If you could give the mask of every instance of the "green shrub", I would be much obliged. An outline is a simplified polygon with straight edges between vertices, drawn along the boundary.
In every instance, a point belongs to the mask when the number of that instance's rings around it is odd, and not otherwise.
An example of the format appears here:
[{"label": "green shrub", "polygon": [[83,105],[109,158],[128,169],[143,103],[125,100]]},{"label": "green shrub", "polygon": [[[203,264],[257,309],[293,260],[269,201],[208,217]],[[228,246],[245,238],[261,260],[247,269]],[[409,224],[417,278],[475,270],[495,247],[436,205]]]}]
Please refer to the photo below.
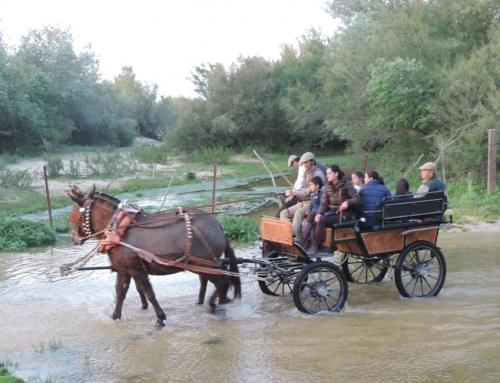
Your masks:
[{"label": "green shrub", "polygon": [[47,168],[49,175],[49,177],[54,178],[56,178],[60,176],[64,168],[63,162],[61,157],[57,156],[47,155]]},{"label": "green shrub", "polygon": [[19,251],[27,247],[44,245],[55,242],[57,232],[44,222],[36,222],[18,218],[9,218],[5,213],[0,213],[0,251]]},{"label": "green shrub", "polygon": [[192,181],[196,179],[196,174],[194,172],[188,171],[190,172],[187,172],[185,177],[187,181]]},{"label": "green shrub", "polygon": [[260,230],[257,224],[247,216],[237,215],[224,215],[222,216],[217,216],[217,219],[220,223],[224,231],[229,239],[240,241],[253,241]]},{"label": "green shrub", "polygon": [[164,144],[160,145],[141,146],[134,148],[131,152],[132,156],[139,161],[143,163],[151,164],[155,163],[162,164],[166,165],[168,161],[168,154],[166,146]]},{"label": "green shrub", "polygon": [[16,171],[6,170],[0,173],[1,180],[0,181],[0,185],[6,187],[26,187],[31,186],[34,180],[33,176],[25,170],[21,171]]},{"label": "green shrub", "polygon": [[123,119],[118,121],[116,125],[118,146],[125,147],[133,145],[134,140],[137,136],[137,132],[136,128],[137,122],[133,119]]},{"label": "green shrub", "polygon": [[72,177],[73,178],[80,178],[81,176],[81,174],[80,163],[74,160],[75,159],[71,159],[70,158],[69,167],[66,173],[67,175]]},{"label": "green shrub", "polygon": [[212,164],[214,158],[218,158],[217,159],[218,164],[228,164],[230,157],[236,153],[232,150],[226,148],[221,145],[211,148],[203,148],[190,154],[186,159],[188,162],[195,163],[203,163]]}]

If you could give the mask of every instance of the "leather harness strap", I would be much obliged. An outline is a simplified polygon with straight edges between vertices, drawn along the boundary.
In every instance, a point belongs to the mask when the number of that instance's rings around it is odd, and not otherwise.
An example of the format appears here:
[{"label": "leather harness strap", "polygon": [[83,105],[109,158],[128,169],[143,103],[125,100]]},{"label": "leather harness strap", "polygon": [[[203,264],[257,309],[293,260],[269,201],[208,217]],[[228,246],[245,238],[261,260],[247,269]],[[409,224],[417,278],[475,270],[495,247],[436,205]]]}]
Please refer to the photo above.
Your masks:
[{"label": "leather harness strap", "polygon": [[[118,245],[121,245],[134,251],[138,255],[140,259],[150,263],[154,260],[157,263],[167,266],[182,268],[191,271],[218,275],[222,275],[221,263],[217,259],[200,231],[192,225],[189,214],[179,207],[177,214],[180,219],[184,219],[186,230],[186,244],[184,254],[177,259],[168,261],[163,259],[159,256],[144,249],[138,248],[126,242],[121,239],[128,227],[133,221],[139,210],[127,209],[129,211],[124,211],[120,205],[105,230],[103,230],[105,237],[98,241],[99,245],[98,252],[103,253],[108,251]],[[191,253],[192,248],[193,230],[197,237],[212,256],[212,260],[207,260],[193,256]],[[90,214],[90,205],[87,211]],[[195,263],[190,265],[189,261]],[[211,266],[210,268],[203,266]]]}]

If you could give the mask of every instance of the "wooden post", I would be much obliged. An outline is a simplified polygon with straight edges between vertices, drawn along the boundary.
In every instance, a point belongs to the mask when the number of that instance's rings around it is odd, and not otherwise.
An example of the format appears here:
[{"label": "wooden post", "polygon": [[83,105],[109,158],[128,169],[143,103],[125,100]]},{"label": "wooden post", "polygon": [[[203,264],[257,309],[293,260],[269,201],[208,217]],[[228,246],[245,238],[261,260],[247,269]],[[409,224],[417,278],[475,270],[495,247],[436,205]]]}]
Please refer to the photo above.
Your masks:
[{"label": "wooden post", "polygon": [[362,173],[365,174],[367,161],[368,155],[369,154],[365,154],[363,163],[362,168]]},{"label": "wooden post", "polygon": [[487,193],[491,194],[495,193],[496,183],[496,168],[497,164],[496,157],[497,149],[496,151],[497,139],[497,129],[490,129],[488,133],[488,165],[487,188]]},{"label": "wooden post", "polygon": [[53,227],[53,222],[51,210],[50,197],[48,183],[47,171],[47,167],[45,164],[43,167],[45,184],[47,201],[49,218],[50,226]]},{"label": "wooden post", "polygon": [[217,166],[217,157],[215,157],[213,158],[214,168],[213,184],[212,201],[212,213],[216,212],[215,211],[215,207],[216,187]]}]

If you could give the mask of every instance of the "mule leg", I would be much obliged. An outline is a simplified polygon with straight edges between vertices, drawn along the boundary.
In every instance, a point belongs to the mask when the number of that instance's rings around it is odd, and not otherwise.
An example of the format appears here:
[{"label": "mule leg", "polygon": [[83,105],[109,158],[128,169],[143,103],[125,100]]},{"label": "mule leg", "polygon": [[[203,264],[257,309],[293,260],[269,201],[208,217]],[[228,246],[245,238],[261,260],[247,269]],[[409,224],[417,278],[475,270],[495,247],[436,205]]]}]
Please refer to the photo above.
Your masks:
[{"label": "mule leg", "polygon": [[203,305],[206,293],[208,279],[203,276],[200,274],[199,273],[200,288],[199,293],[198,300],[196,304],[199,305]]},{"label": "mule leg", "polygon": [[141,309],[144,310],[146,310],[148,307],[148,302],[146,297],[142,291],[138,286],[134,279],[135,284],[136,288],[137,291],[140,297],[142,305],[141,304]]},{"label": "mule leg", "polygon": [[112,315],[112,320],[120,319],[122,311],[123,303],[126,297],[127,292],[130,284],[131,276],[127,274],[118,272],[117,273],[115,285],[116,295],[116,304],[115,309]]},{"label": "mule leg", "polygon": [[139,276],[135,276],[134,279],[138,287],[145,295],[154,308],[157,318],[156,327],[164,327],[165,325],[162,321],[166,320],[166,316],[164,312],[157,301],[151,284],[149,278],[147,274],[144,274]]}]

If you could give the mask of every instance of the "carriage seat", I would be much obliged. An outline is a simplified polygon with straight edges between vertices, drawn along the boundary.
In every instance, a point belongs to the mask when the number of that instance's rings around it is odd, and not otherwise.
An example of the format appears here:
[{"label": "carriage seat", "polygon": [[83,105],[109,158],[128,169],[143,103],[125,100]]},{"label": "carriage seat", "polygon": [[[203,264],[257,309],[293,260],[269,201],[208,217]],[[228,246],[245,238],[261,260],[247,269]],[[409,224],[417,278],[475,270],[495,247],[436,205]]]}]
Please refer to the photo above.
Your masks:
[{"label": "carriage seat", "polygon": [[[377,231],[404,228],[404,229],[422,225],[434,224],[438,225],[445,222],[443,215],[447,208],[447,199],[443,192],[437,192],[433,193],[429,193],[424,197],[420,198],[400,199],[393,197],[387,197],[381,202],[377,206],[375,211],[377,219],[381,221],[381,224],[373,227],[370,231]],[[417,222],[416,219],[421,220],[421,223]]]},{"label": "carriage seat", "polygon": [[357,222],[357,220],[347,220],[337,223],[333,224],[333,229],[351,228],[355,226]]}]

